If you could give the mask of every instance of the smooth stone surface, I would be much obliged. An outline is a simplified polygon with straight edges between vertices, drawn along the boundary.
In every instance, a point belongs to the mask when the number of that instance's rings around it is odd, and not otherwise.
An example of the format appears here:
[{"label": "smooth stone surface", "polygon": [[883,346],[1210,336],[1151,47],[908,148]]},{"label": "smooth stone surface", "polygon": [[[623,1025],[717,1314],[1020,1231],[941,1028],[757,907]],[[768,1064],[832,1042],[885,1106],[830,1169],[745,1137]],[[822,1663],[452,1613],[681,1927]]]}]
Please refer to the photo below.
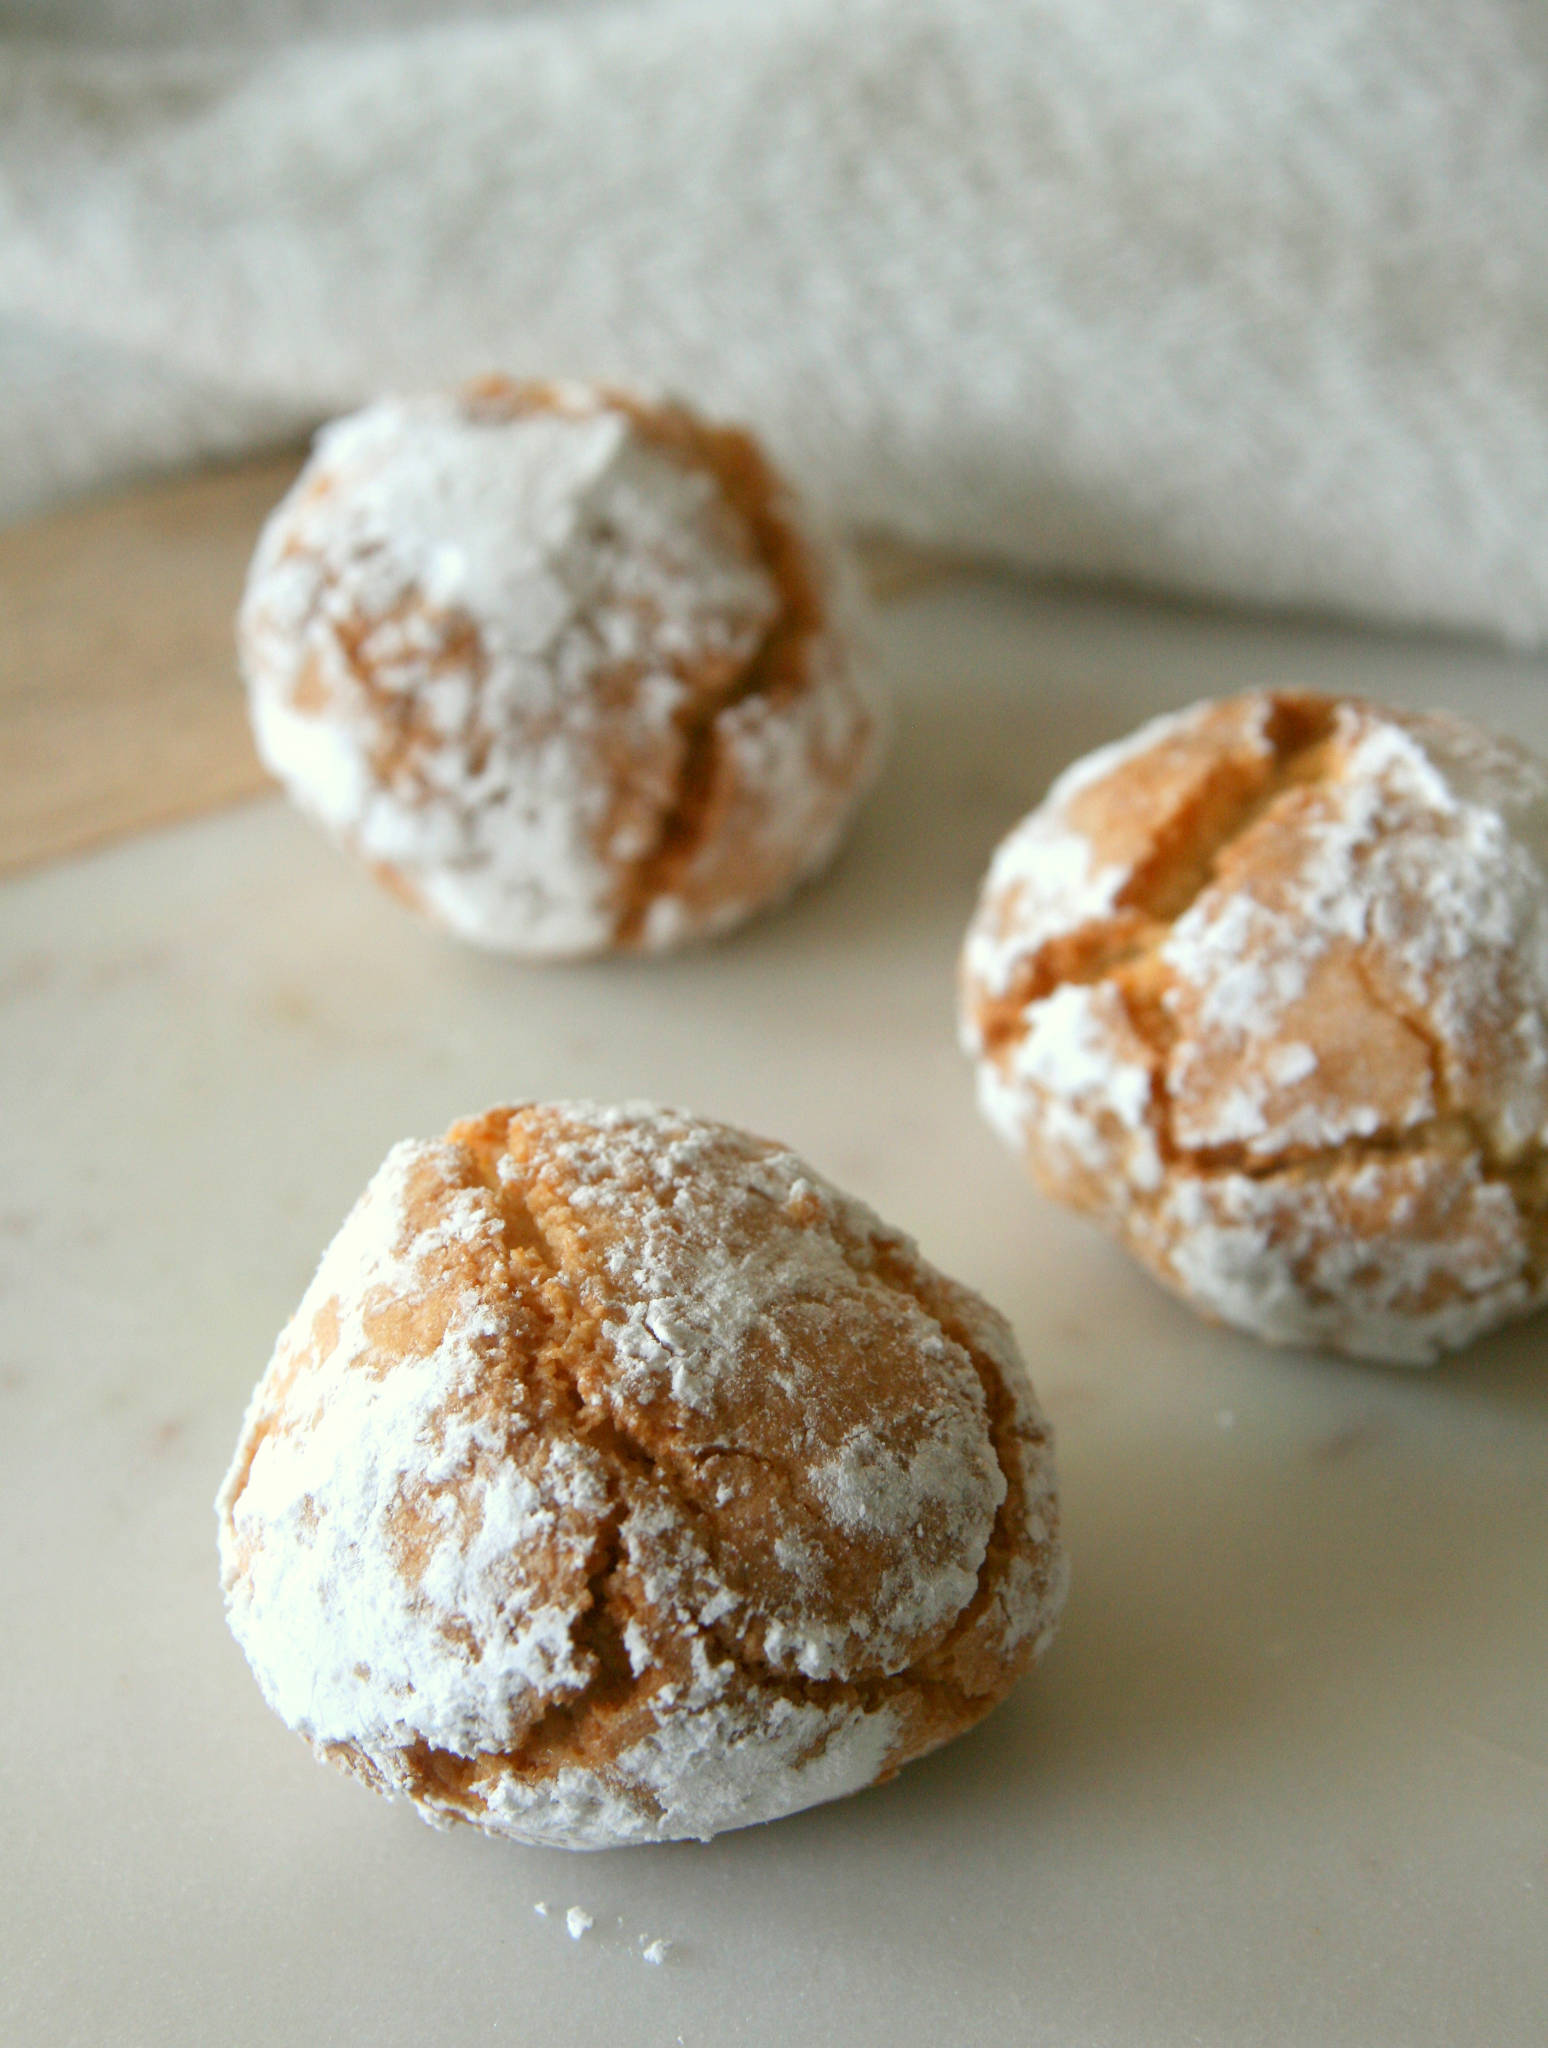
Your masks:
[{"label": "smooth stone surface", "polygon": [[[527,2048],[802,2041],[1234,2048],[1539,2048],[1548,2000],[1548,1319],[1524,1324],[1427,1376],[1271,1351],[1193,1321],[1092,1229],[1043,1203],[978,1119],[953,1034],[953,958],[990,847],[1070,757],[1160,708],[1252,683],[1297,682],[1454,706],[1548,749],[1548,666],[1462,645],[1411,643],[960,579],[892,606],[883,633],[901,712],[892,762],[839,869],[784,912],[717,948],[654,964],[525,969],[469,953],[417,925],[275,800],[11,883],[0,891],[0,1160],[3,1911],[0,1915],[0,2039],[38,2044],[521,2043]],[[325,1769],[268,1713],[221,1619],[211,1504],[249,1390],[328,1237],[391,1141],[501,1099],[582,1094],[675,1100],[789,1140],[1010,1313],[1058,1431],[1075,1584],[1063,1632],[1042,1668],[982,1729],[876,1792],[713,1843],[578,1857],[438,1834]],[[659,1969],[642,1962],[641,1937],[675,1944]],[[578,1903],[596,1926],[572,1941],[563,1915]]]}]

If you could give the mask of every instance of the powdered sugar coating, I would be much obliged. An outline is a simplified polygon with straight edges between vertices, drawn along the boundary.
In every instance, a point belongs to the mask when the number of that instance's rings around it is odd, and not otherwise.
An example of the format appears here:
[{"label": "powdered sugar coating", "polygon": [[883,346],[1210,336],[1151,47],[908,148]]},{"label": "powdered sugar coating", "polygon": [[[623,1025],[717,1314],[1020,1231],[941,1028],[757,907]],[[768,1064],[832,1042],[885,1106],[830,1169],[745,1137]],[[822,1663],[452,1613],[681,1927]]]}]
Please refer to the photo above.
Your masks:
[{"label": "powdered sugar coating", "polygon": [[980,1717],[1048,1638],[1064,1592],[1049,1438],[1007,1328],[985,1305],[926,1266],[909,1242],[777,1147],[671,1112],[567,1105],[492,1113],[437,1143],[396,1146],[328,1251],[255,1394],[219,1505],[223,1571],[232,1625],[272,1706],[321,1752],[438,1818],[468,1818],[493,1831],[580,1847],[711,1834],[857,1789]]},{"label": "powdered sugar coating", "polygon": [[584,954],[620,945],[659,949],[730,927],[825,863],[875,762],[877,710],[858,665],[855,581],[840,557],[799,530],[794,506],[746,437],[584,386],[515,386],[492,380],[465,392],[380,402],[331,426],[258,542],[240,617],[238,639],[262,758],[301,804],[425,912],[477,944],[534,955]]},{"label": "powdered sugar coating", "polygon": [[1311,1342],[1390,1361],[1424,1362],[1548,1297],[1548,770],[1524,751],[1443,714],[1407,714],[1349,701],[1255,695],[1191,708],[1076,766],[997,852],[964,950],[962,1023],[986,1113],[1053,1193],[1102,1215],[1162,1278],[1205,1310],[1279,1341]]}]

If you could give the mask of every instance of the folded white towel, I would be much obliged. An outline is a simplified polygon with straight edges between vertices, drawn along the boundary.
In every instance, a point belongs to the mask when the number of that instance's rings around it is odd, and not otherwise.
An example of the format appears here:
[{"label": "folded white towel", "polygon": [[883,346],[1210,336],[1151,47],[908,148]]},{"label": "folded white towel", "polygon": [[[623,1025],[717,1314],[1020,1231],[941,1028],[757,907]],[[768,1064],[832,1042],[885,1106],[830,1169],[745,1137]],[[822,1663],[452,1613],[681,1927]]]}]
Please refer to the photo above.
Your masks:
[{"label": "folded white towel", "polygon": [[1542,639],[1548,635],[1548,10],[1520,0],[867,0],[617,0],[257,49],[104,53],[0,41],[0,489],[9,512],[140,464],[255,443],[366,396],[497,367],[641,381],[758,425],[790,469],[842,518],[1057,570]]}]

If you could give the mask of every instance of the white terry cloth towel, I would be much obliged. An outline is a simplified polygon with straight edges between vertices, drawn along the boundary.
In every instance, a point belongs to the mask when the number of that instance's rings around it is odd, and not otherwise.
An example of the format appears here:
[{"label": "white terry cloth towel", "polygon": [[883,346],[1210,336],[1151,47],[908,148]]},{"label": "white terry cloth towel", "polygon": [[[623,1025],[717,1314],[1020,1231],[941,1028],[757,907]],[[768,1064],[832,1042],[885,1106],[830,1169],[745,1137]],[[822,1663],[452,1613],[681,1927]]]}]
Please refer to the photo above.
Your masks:
[{"label": "white terry cloth towel", "polygon": [[[219,42],[219,0],[145,0],[159,30],[189,24],[182,46],[87,47],[56,28],[93,28],[93,0],[62,0],[53,41],[36,37],[38,0],[0,0],[0,485],[10,514],[136,467],[260,443],[387,388],[419,387],[488,370],[600,377],[665,390],[762,430],[782,463],[842,520],[1047,569],[1213,596],[1478,630],[1536,643],[1548,635],[1548,11],[1535,0],[631,0],[525,7],[404,26],[414,0],[395,0],[386,30],[340,0],[288,0],[289,38]],[[96,0],[98,29],[134,16],[128,0]]]}]

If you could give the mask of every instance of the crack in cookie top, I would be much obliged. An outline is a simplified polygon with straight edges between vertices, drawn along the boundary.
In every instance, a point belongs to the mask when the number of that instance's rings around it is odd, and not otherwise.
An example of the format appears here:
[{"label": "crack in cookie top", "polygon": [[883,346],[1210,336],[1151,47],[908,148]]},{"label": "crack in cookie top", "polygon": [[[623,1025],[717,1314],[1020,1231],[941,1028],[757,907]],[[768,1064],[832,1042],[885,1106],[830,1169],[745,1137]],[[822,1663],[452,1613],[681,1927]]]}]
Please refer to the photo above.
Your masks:
[{"label": "crack in cookie top", "polygon": [[256,1392],[220,1503],[223,1570],[232,1624],[274,1709],[321,1750],[428,1809],[528,1837],[589,1843],[709,1832],[854,1789],[986,1712],[1048,1635],[1063,1593],[1049,1441],[1006,1326],[986,1305],[927,1266],[908,1241],[780,1148],[674,1112],[578,1104],[494,1112],[435,1142],[396,1146],[331,1247]]}]

